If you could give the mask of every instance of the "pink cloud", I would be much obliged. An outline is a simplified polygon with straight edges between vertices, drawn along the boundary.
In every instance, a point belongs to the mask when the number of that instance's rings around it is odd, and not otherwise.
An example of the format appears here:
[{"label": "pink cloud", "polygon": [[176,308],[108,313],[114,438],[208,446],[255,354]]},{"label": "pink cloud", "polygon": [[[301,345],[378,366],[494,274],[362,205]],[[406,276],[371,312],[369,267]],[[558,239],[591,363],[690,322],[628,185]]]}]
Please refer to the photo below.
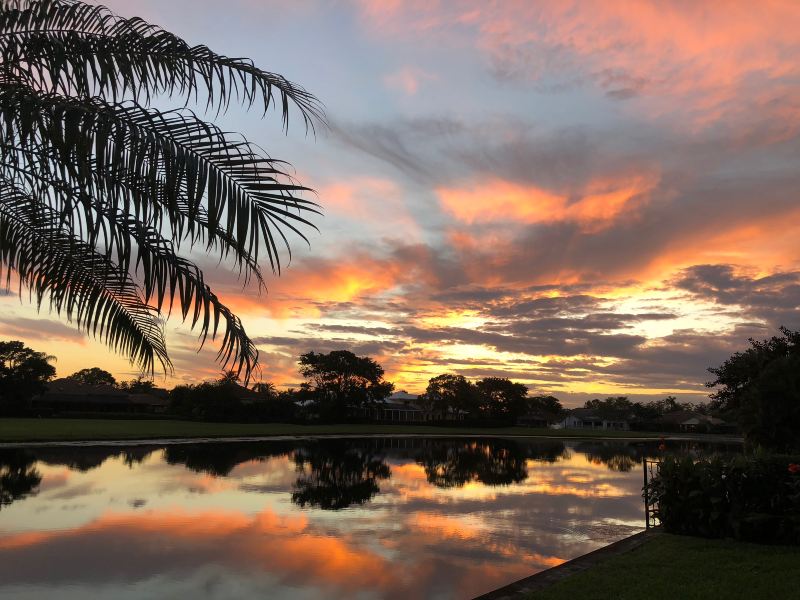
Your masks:
[{"label": "pink cloud", "polygon": [[383,80],[385,85],[389,88],[394,90],[398,90],[409,96],[416,95],[423,81],[431,81],[437,79],[435,76],[423,70],[413,67],[406,66],[385,76]]},{"label": "pink cloud", "polygon": [[790,0],[770,0],[760,3],[756,11],[751,2],[716,2],[666,3],[650,0],[632,3],[621,0],[563,1],[528,2],[523,0],[489,4],[475,0],[455,3],[430,2],[362,2],[362,14],[370,31],[407,38],[411,34],[436,40],[437,45],[455,36],[481,49],[495,72],[507,78],[537,82],[576,82],[589,81],[613,98],[648,97],[647,108],[637,107],[651,117],[679,113],[685,118],[683,123],[694,128],[705,127],[731,115],[762,120],[765,111],[784,123],[789,132],[796,132],[800,126],[800,98],[795,81],[800,75],[800,65],[795,58],[800,51],[800,38],[791,24],[800,23],[800,4]]}]

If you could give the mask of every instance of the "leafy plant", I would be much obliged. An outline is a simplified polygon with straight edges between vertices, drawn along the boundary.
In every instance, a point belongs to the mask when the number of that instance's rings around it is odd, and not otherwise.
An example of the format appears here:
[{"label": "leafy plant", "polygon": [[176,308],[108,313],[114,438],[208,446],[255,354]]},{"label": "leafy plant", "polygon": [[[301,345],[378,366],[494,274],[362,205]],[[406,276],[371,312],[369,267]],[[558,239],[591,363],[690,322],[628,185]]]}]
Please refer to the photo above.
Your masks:
[{"label": "leafy plant", "polygon": [[259,69],[251,60],[221,56],[205,46],[190,46],[178,36],[138,18],[121,18],[104,7],[73,0],[0,0],[0,266],[5,265],[7,285],[15,272],[20,292],[27,289],[40,307],[47,297],[51,309],[136,362],[146,372],[152,372],[156,363],[167,370],[172,368],[163,333],[162,313],[177,309],[183,319],[199,329],[202,342],[225,327],[218,360],[249,377],[259,355],[238,317],[211,290],[197,264],[179,253],[197,245],[208,255],[230,261],[246,283],[254,279],[260,289],[265,285],[259,261],[264,253],[273,272],[281,272],[280,246],[289,250],[287,231],[306,239],[302,229],[311,225],[307,215],[319,211],[316,204],[302,196],[308,190],[289,175],[286,163],[271,158],[243,137],[227,133],[186,108],[164,111],[152,106],[157,98],[199,102],[206,110],[225,111],[232,102],[267,110],[276,106],[287,128],[291,104],[296,107],[308,129],[324,117],[316,97],[281,76]]},{"label": "leafy plant", "polygon": [[666,457],[660,466],[658,475],[649,482],[649,499],[657,508],[661,523],[668,532],[707,537],[730,537],[752,541],[778,543],[800,543],[800,468],[793,467],[799,460],[795,457],[762,455],[756,456],[713,457],[699,460],[688,457]]}]

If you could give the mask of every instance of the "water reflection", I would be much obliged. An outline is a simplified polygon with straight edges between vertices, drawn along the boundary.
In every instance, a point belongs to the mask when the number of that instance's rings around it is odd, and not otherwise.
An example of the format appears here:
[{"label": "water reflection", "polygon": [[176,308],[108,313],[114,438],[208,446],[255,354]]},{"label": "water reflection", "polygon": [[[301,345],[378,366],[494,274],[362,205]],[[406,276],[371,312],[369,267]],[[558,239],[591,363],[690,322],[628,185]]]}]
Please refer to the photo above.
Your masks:
[{"label": "water reflection", "polygon": [[[641,529],[643,523],[638,460],[657,454],[656,445],[548,440],[384,438],[378,439],[189,444],[163,446],[0,449],[0,596],[18,598],[95,598],[186,597],[209,598],[468,598],[599,547]],[[672,451],[705,452],[709,448],[682,446]]]},{"label": "water reflection", "polygon": [[0,449],[0,511],[4,505],[8,505],[17,500],[24,498],[30,494],[35,493],[42,479],[40,474],[34,466],[35,459],[25,451],[20,449]]},{"label": "water reflection", "polygon": [[263,462],[272,457],[288,455],[296,446],[292,442],[278,442],[260,443],[236,443],[212,442],[201,444],[179,444],[168,446],[164,451],[164,457],[166,462],[171,465],[182,465],[193,471],[219,477],[228,476],[235,467],[246,462]]},{"label": "water reflection", "polygon": [[312,506],[327,510],[336,510],[362,504],[368,501],[380,491],[377,481],[389,478],[391,474],[390,468],[381,455],[375,453],[369,448],[357,447],[345,440],[320,440],[297,449],[292,456],[300,474],[294,485],[291,500],[301,507]]},{"label": "water reflection", "polygon": [[462,487],[467,483],[475,481],[491,486],[508,485],[524,481],[528,477],[527,464],[528,454],[522,446],[512,440],[496,440],[498,441],[453,442],[449,443],[443,442],[431,444],[416,460],[424,467],[428,482],[440,488]]}]

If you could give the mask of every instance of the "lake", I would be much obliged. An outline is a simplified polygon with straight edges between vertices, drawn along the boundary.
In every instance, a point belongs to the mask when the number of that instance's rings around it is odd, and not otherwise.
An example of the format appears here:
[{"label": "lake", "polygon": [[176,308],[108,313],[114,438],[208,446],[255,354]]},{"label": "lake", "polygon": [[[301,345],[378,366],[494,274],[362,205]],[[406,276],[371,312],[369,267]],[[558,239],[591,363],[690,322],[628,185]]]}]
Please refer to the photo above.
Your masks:
[{"label": "lake", "polygon": [[[378,438],[186,443],[164,445],[0,447],[0,597],[17,599],[162,598],[224,599],[261,597],[302,599],[333,598],[471,598],[643,530],[642,459],[660,454],[653,443],[611,441],[412,438]],[[706,446],[674,443],[668,452],[707,452]]]}]

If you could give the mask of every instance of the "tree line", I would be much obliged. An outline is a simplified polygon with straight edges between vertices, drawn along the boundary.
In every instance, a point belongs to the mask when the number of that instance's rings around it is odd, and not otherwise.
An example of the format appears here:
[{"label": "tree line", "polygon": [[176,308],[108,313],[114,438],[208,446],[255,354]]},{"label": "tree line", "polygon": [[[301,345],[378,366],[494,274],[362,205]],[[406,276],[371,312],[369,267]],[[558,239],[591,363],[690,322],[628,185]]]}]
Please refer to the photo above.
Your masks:
[{"label": "tree line", "polygon": [[[713,389],[709,405],[681,403],[673,396],[647,403],[635,402],[621,396],[587,401],[584,406],[607,416],[629,415],[640,421],[649,421],[678,410],[713,413],[739,425],[752,445],[789,452],[800,447],[800,333],[781,327],[779,335],[762,341],[750,339],[748,348],[734,354],[718,367],[708,368],[714,379],[705,385]],[[307,352],[299,357],[299,373],[304,379],[299,388],[278,391],[273,384],[262,382],[248,388],[241,385],[235,372],[226,372],[216,381],[176,386],[170,393],[170,408],[174,414],[194,419],[288,421],[314,418],[322,421],[347,420],[354,409],[380,406],[394,391],[394,385],[384,378],[384,369],[373,358],[357,356],[346,349],[327,353]],[[433,377],[415,402],[436,420],[445,421],[454,419],[511,424],[524,414],[537,413],[557,418],[566,412],[558,397],[537,395],[530,396],[527,386],[507,378],[489,377],[471,381],[462,375],[449,373]],[[32,397],[43,392],[47,383],[55,376],[54,357],[27,347],[20,341],[0,341],[0,414],[17,414]],[[69,376],[82,384],[109,385],[132,392],[151,392],[155,386],[149,378],[119,382],[107,371],[94,366]]]}]

